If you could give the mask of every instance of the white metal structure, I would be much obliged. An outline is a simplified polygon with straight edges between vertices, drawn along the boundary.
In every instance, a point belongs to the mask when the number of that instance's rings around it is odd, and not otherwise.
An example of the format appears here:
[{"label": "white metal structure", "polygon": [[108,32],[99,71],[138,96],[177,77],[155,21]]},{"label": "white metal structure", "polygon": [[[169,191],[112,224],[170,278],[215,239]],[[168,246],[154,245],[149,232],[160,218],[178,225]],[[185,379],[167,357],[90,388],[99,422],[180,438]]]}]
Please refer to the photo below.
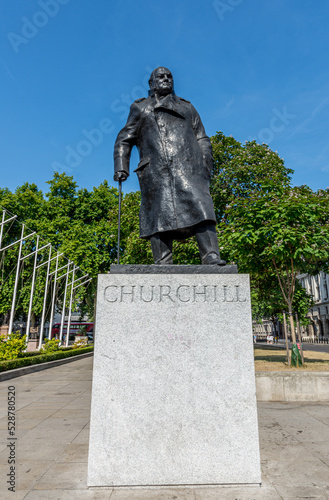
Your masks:
[{"label": "white metal structure", "polygon": [[[51,330],[56,306],[56,297],[59,280],[65,277],[62,317],[60,335],[60,341],[62,341],[67,295],[67,291],[70,286],[69,315],[68,333],[71,319],[72,310],[74,299],[74,291],[78,288],[88,283],[92,280],[88,274],[84,274],[80,277],[76,277],[77,272],[82,272],[79,267],[75,265],[73,261],[66,259],[63,254],[53,249],[49,242],[40,247],[40,236],[34,231],[30,231],[25,224],[20,224],[17,219],[17,216],[10,214],[7,210],[3,209],[0,225],[0,253],[19,244],[18,251],[16,269],[10,313],[8,332],[11,333],[13,329],[17,292],[19,288],[19,280],[22,269],[22,262],[28,259],[33,259],[29,303],[26,326],[26,336],[28,342],[30,335],[30,330],[31,318],[33,310],[33,300],[37,277],[36,271],[44,266],[47,266],[43,295],[43,306],[41,316],[41,322],[39,336],[39,350],[42,346],[44,338],[46,319],[47,313],[46,308],[50,293],[50,310],[49,327]],[[10,229],[14,223],[21,225],[20,236],[3,247],[7,234],[10,236]],[[28,239],[32,241],[34,249],[24,256],[24,250]],[[6,224],[11,224],[5,235]],[[67,262],[63,265],[59,265],[64,258]],[[67,334],[66,345],[68,345],[69,336]],[[63,274],[59,276],[61,270],[66,270]],[[49,250],[45,260],[45,251]],[[55,261],[55,269],[51,270],[54,266],[53,261]],[[52,279],[52,293],[51,290],[51,281]],[[77,285],[74,284],[83,281]]]}]

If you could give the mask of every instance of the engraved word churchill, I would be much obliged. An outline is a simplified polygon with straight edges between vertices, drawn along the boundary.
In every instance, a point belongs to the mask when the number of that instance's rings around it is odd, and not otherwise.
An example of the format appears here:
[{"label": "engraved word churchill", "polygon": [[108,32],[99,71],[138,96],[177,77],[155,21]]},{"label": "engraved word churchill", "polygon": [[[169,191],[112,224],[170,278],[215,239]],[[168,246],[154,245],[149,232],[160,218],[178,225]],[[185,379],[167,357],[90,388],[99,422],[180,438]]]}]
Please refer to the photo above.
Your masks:
[{"label": "engraved word churchill", "polygon": [[174,286],[166,285],[110,285],[105,288],[104,295],[105,300],[110,303],[148,303],[152,302],[159,303],[182,303],[200,303],[205,302],[214,303],[245,302],[247,299],[247,293],[245,288],[240,285],[193,285],[181,284]]}]

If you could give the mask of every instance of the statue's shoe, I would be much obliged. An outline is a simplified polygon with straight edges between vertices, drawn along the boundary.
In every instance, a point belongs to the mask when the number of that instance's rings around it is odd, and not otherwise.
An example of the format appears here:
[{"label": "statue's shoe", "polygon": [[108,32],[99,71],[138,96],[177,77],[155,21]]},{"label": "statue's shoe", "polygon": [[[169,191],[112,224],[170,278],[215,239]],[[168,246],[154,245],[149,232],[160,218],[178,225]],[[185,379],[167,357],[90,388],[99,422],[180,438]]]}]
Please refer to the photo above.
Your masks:
[{"label": "statue's shoe", "polygon": [[224,266],[226,265],[226,261],[221,259],[219,254],[212,253],[210,254],[209,254],[203,262],[204,265],[215,265]]}]

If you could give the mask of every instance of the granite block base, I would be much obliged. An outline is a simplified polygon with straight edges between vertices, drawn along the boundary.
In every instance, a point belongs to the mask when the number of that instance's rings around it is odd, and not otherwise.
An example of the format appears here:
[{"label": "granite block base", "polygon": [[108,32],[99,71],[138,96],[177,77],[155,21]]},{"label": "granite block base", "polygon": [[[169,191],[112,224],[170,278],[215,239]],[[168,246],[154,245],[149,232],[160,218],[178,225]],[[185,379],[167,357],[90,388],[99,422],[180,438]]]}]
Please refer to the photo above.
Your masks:
[{"label": "granite block base", "polygon": [[98,276],[98,286],[88,476],[88,486],[132,486],[257,484],[261,483],[252,332],[249,277],[245,275],[216,273],[212,274],[155,274],[130,272]]}]

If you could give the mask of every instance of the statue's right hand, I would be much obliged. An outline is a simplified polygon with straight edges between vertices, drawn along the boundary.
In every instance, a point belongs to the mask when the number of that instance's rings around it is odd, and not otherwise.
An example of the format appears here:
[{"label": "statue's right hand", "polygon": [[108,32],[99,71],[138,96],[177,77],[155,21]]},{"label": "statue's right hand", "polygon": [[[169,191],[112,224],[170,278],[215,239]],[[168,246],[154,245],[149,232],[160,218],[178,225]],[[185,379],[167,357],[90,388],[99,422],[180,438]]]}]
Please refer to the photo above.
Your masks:
[{"label": "statue's right hand", "polygon": [[123,182],[127,179],[128,175],[125,171],[117,171],[119,172],[115,172],[114,177],[114,181],[119,182],[119,181]]}]

